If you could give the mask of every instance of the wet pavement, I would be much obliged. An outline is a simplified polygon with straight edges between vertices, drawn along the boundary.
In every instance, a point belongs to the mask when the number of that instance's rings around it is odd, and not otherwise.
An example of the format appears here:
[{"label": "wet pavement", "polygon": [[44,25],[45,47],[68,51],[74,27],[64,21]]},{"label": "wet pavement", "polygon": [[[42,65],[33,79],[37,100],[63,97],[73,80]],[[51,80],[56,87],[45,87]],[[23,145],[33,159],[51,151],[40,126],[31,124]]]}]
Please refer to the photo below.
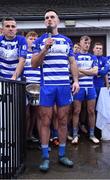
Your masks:
[{"label": "wet pavement", "polygon": [[74,167],[72,168],[68,168],[64,167],[59,164],[58,163],[58,155],[57,157],[58,149],[55,147],[51,147],[52,149],[50,153],[50,158],[51,162],[50,165],[50,169],[47,173],[43,173],[39,171],[38,167],[41,160],[41,154],[40,149],[39,151],[34,143],[34,145],[30,145],[27,149],[26,168],[23,174],[22,174],[17,178],[22,179],[110,179],[110,141],[104,141],[97,145],[93,144],[84,134],[80,139],[80,141],[78,145],[72,145],[69,141],[67,144],[67,154],[74,162]]}]

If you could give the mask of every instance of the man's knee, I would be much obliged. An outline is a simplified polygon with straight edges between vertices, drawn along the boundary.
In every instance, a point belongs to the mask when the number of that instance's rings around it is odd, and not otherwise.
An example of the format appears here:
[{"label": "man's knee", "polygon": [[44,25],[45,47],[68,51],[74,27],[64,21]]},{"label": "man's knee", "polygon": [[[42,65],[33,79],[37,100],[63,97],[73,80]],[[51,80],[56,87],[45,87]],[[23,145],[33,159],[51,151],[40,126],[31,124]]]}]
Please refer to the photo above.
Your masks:
[{"label": "man's knee", "polygon": [[87,109],[89,115],[93,115],[95,112],[95,108],[93,107],[88,107],[88,111]]},{"label": "man's knee", "polygon": [[77,106],[75,108],[74,106],[73,114],[75,115],[79,115],[81,111],[81,108]]}]

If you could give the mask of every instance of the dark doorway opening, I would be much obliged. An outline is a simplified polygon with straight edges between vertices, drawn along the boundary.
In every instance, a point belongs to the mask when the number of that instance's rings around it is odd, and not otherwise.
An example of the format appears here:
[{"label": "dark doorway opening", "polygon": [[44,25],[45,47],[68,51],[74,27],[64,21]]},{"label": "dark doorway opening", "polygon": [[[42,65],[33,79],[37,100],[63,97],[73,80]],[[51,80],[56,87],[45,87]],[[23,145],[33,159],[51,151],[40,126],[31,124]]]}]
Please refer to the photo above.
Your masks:
[{"label": "dark doorway opening", "polygon": [[[95,36],[91,35],[93,36],[90,35],[90,36],[92,40],[92,41],[90,49],[91,54],[92,52],[93,46],[95,42],[101,42],[103,44],[104,50],[103,48],[104,56],[106,56],[106,35],[101,36],[97,36],[93,35]],[[73,43],[79,42],[81,36],[70,36],[71,39]]]}]

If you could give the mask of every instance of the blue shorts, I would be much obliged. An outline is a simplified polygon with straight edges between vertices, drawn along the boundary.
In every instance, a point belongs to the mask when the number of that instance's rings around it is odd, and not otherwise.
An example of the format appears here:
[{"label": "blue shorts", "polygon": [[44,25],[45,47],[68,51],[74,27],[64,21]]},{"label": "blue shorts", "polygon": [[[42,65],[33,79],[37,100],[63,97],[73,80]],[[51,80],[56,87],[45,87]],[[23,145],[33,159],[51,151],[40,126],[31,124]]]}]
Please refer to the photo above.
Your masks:
[{"label": "blue shorts", "polygon": [[78,93],[74,95],[74,100],[80,100],[78,101],[89,100],[96,99],[96,97],[97,97],[95,88],[80,88],[79,92]]},{"label": "blue shorts", "polygon": [[40,91],[40,105],[43,106],[51,107],[55,105],[56,104],[58,106],[63,106],[71,104],[72,100],[71,87],[68,85],[64,85],[56,86],[44,85],[46,86],[41,86]]}]

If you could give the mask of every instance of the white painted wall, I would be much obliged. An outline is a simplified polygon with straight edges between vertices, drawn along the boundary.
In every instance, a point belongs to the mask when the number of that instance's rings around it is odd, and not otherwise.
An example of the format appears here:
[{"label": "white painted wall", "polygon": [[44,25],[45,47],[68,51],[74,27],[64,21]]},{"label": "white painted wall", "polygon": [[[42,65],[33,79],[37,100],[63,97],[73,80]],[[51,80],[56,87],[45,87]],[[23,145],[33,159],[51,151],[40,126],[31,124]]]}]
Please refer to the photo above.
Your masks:
[{"label": "white painted wall", "polygon": [[[110,19],[93,20],[89,19],[91,20],[73,20],[74,23],[76,28],[92,27],[105,28],[110,28]],[[18,29],[40,29],[45,28],[44,22],[42,21],[17,21],[17,25]],[[66,27],[65,23],[66,25],[67,20],[65,21],[61,21],[59,25],[60,28],[64,28]],[[1,27],[1,23],[0,21],[0,25]],[[72,23],[72,21],[69,22]]]},{"label": "white painted wall", "polygon": [[[72,23],[74,24],[74,28],[87,28],[85,27],[91,28],[96,27],[100,29],[104,30],[104,33],[102,33],[103,34],[107,36],[107,42],[106,40],[107,46],[106,45],[107,49],[107,55],[110,55],[110,33],[108,31],[110,28],[110,19],[99,19],[101,20],[96,19],[96,20],[91,19],[87,20],[89,19],[85,20],[75,20],[68,22],[67,20],[65,21],[61,21],[59,25],[59,28],[66,28],[66,26],[68,23],[72,24]],[[22,30],[23,29],[42,29],[46,28],[44,24],[44,21],[17,21],[17,28]],[[101,33],[101,30],[99,33],[97,28],[97,30],[95,29],[96,30],[92,32],[91,31],[92,35],[96,35],[97,34],[98,36],[98,32],[100,35]],[[1,21],[0,23],[0,28],[1,26]]]},{"label": "white painted wall", "polygon": [[110,56],[110,32],[108,33],[107,34],[106,44],[107,50],[106,49],[107,52],[107,56]]},{"label": "white painted wall", "polygon": [[[110,27],[110,19],[104,19],[96,20],[98,19],[94,20],[96,19],[78,20],[74,20],[74,19],[70,21],[71,22],[69,23],[74,22],[76,28],[79,27],[77,28],[86,27],[100,27],[98,28],[103,27]],[[38,28],[36,29],[42,28],[40,29],[45,28],[44,21],[39,21],[35,20],[37,21],[17,21],[18,28],[23,29],[27,29],[32,28],[30,29]],[[65,25],[65,22],[68,22],[68,20],[64,21],[61,21],[59,27],[63,28],[67,27]],[[0,25],[1,27],[1,23],[0,21]]]},{"label": "white painted wall", "polygon": [[[17,28],[20,29],[42,29],[46,28],[44,22],[42,21],[17,21]],[[64,22],[61,22],[59,25],[60,28],[65,28]],[[0,23],[0,28],[1,26],[1,21]]]},{"label": "white painted wall", "polygon": [[[80,28],[83,27],[81,28],[88,27],[95,27],[104,29],[106,28],[110,28],[110,19],[103,19],[99,20],[95,19],[97,20],[78,20],[74,21],[73,19],[74,24],[75,22],[75,26],[76,28]],[[39,29],[45,28],[44,22],[42,21],[18,21],[17,24],[19,29],[36,29],[34,28],[38,29],[41,28]],[[59,25],[60,28],[64,28],[66,27],[65,22],[66,21],[61,21]]]}]

